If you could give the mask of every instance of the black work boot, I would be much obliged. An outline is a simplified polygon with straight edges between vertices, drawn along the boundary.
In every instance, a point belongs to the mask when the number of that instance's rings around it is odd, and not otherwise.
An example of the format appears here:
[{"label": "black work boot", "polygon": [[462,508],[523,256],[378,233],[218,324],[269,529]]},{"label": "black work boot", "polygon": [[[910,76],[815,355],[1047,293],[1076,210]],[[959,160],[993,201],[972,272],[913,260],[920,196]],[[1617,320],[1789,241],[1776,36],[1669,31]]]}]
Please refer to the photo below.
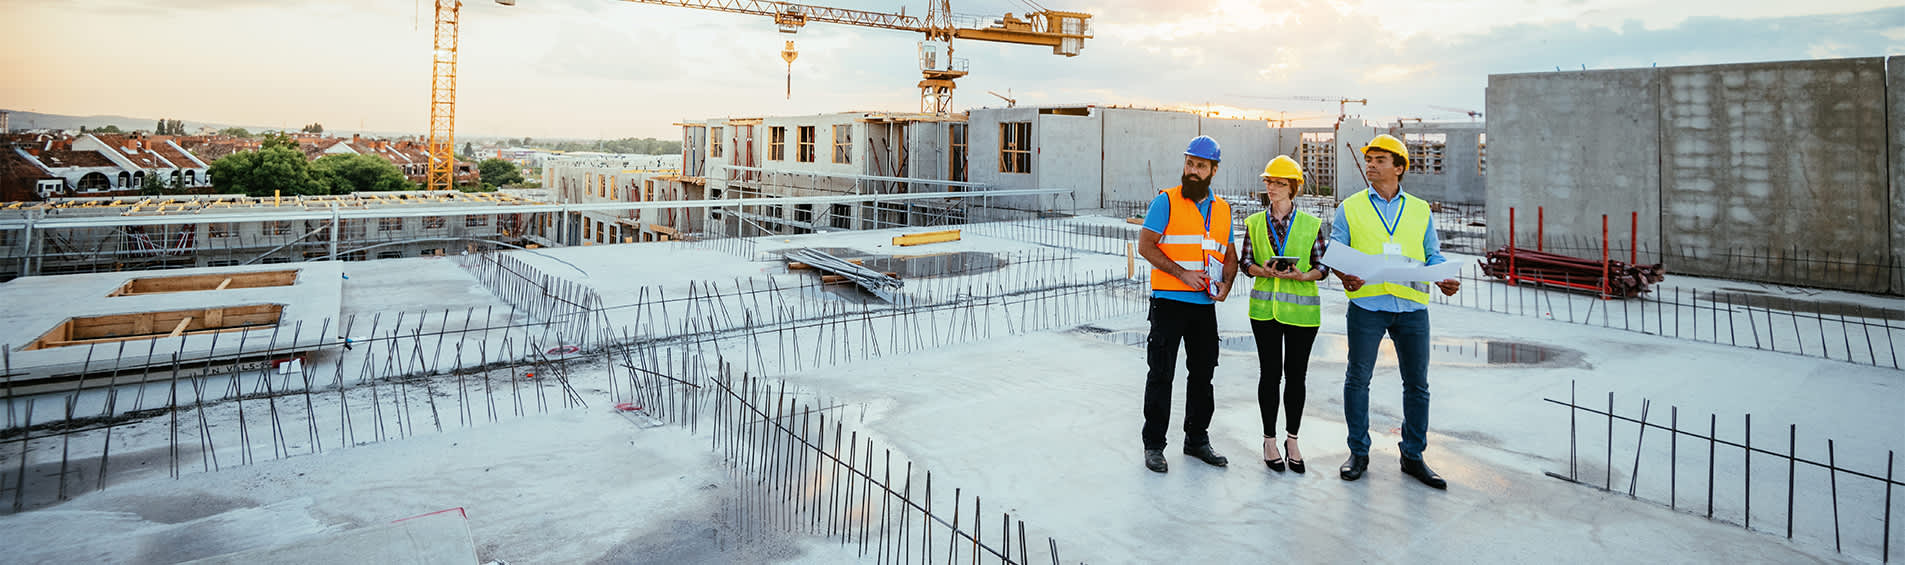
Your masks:
[{"label": "black work boot", "polygon": [[1367,469],[1369,459],[1367,455],[1352,455],[1342,464],[1339,470],[1342,479],[1346,481],[1355,481],[1361,478]]},{"label": "black work boot", "polygon": [[1146,449],[1144,457],[1145,466],[1151,471],[1159,473],[1164,473],[1168,472],[1168,465],[1161,449]]},{"label": "black work boot", "polygon": [[1216,453],[1209,443],[1193,446],[1186,446],[1183,452],[1204,462],[1213,466],[1222,467],[1227,466],[1227,458]]},{"label": "black work boot", "polygon": [[1428,468],[1423,460],[1404,457],[1401,460],[1401,470],[1406,474],[1435,489],[1447,490],[1447,482],[1432,470]]}]

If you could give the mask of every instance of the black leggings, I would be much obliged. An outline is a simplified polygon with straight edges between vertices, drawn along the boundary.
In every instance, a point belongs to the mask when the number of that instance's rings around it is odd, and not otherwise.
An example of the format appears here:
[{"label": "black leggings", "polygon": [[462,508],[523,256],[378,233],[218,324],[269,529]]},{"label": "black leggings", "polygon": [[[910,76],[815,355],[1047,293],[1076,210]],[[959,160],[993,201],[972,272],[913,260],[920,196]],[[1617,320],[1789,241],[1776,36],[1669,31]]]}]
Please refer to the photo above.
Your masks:
[{"label": "black leggings", "polygon": [[1257,394],[1265,437],[1275,437],[1275,424],[1278,412],[1277,391],[1282,376],[1287,375],[1289,381],[1283,388],[1282,403],[1288,410],[1286,429],[1289,436],[1298,435],[1305,398],[1305,380],[1309,358],[1319,328],[1293,326],[1270,320],[1253,320],[1251,325],[1258,351],[1260,374]]}]

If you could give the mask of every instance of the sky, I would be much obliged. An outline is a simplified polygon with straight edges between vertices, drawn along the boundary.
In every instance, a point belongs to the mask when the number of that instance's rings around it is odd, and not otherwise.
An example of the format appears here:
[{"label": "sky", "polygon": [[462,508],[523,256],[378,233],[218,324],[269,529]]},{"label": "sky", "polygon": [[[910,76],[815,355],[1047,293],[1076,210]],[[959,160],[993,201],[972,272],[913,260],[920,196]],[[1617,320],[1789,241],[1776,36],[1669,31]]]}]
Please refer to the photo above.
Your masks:
[{"label": "sky", "polygon": [[[1339,105],[1299,98],[1368,99],[1347,112],[1371,120],[1466,121],[1460,110],[1484,110],[1488,74],[1874,56],[1905,53],[1905,8],[1880,0],[1747,1],[1719,0],[1411,1],[1397,0],[1040,0],[1047,8],[1092,13],[1093,36],[1078,57],[1059,57],[1042,47],[957,41],[954,56],[968,59],[971,75],[959,80],[954,110],[1006,104],[988,91],[1011,95],[1021,104],[1084,104],[1206,108],[1230,115],[1330,122]],[[0,108],[69,115],[109,114],[294,128],[317,121],[331,131],[423,132],[428,127],[432,4],[426,0],[0,0]],[[859,111],[918,111],[916,33],[813,23],[792,37],[778,32],[769,18],[608,0],[520,0],[513,7],[472,0],[462,9],[457,135],[562,138],[679,137],[678,120]],[[953,12],[985,20],[1032,9],[1022,0],[954,0]],[[923,1],[827,0],[826,6],[921,15]],[[779,52],[787,39],[796,41],[798,58],[790,73]]]}]

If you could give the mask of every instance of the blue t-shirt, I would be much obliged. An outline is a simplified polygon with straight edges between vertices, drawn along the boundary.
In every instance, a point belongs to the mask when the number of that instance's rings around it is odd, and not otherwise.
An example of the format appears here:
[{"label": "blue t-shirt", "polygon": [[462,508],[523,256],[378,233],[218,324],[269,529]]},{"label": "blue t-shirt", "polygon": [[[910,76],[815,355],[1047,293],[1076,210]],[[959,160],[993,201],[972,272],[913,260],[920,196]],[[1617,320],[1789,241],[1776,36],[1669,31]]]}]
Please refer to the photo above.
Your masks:
[{"label": "blue t-shirt", "polygon": [[[1152,201],[1146,214],[1143,229],[1163,235],[1172,216],[1170,210],[1171,204],[1168,193],[1159,193]],[[1153,297],[1170,299],[1195,304],[1214,304],[1214,300],[1204,291],[1174,291],[1153,289]],[[1196,204],[1201,215],[1211,220],[1212,226],[1226,225],[1233,220],[1229,218],[1216,219],[1210,217],[1214,197],[1208,195]],[[1232,230],[1225,244],[1228,248],[1234,244],[1234,230]],[[1214,279],[1222,278],[1219,273]]]}]

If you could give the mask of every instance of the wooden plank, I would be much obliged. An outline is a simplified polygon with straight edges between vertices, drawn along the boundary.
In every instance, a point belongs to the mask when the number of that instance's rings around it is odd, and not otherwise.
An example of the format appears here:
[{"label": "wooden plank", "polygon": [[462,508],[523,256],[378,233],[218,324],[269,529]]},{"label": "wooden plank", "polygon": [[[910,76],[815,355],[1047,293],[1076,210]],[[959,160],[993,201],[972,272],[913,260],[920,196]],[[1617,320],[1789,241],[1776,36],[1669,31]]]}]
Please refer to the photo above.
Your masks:
[{"label": "wooden plank", "polygon": [[225,326],[225,308],[210,308],[205,311],[204,324],[205,328],[215,329]]},{"label": "wooden plank", "polygon": [[1139,217],[1133,217],[1125,219],[1128,224],[1141,225],[1144,223],[1144,219]]},{"label": "wooden plank", "polygon": [[167,337],[177,337],[182,334],[193,319],[192,317],[184,317]]},{"label": "wooden plank", "polygon": [[212,290],[223,290],[227,288],[233,282],[233,278],[227,277]]},{"label": "wooden plank", "polygon": [[799,262],[788,262],[788,269],[793,270],[806,270],[814,268],[806,263]]},{"label": "wooden plank", "polygon": [[960,230],[945,230],[947,231],[929,232],[897,236],[892,239],[893,245],[909,246],[954,241],[958,241],[962,238]]}]

